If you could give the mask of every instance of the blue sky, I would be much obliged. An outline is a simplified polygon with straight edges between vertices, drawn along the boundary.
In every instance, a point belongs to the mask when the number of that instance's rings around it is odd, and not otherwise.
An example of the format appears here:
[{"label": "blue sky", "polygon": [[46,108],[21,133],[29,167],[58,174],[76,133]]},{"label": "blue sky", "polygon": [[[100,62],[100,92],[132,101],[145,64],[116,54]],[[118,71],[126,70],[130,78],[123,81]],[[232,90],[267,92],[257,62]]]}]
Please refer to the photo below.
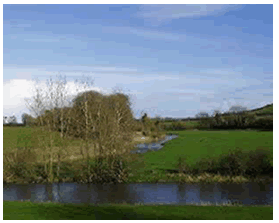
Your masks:
[{"label": "blue sky", "polygon": [[85,75],[90,75],[94,80],[94,90],[109,93],[116,87],[131,95],[135,117],[139,117],[141,111],[146,111],[152,118],[156,115],[163,117],[194,117],[200,110],[211,114],[215,108],[226,112],[230,106],[237,105],[244,106],[250,109],[273,103],[273,5],[268,5],[4,5],[3,10],[3,53],[3,82],[4,86],[3,97],[3,115],[15,114],[20,122],[22,112],[28,112],[24,99],[31,97],[30,91],[33,78],[37,78],[43,82],[51,76],[58,74],[65,75],[69,84]]}]

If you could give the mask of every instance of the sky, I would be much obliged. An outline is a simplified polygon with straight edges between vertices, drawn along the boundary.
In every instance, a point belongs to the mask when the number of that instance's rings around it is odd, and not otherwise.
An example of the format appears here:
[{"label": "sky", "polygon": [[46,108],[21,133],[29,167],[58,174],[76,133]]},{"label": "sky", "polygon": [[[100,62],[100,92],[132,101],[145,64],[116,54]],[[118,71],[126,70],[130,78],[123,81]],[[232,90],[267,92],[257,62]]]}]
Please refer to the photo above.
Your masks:
[{"label": "sky", "polygon": [[46,80],[59,74],[66,77],[71,97],[73,98],[74,80],[80,80],[84,75],[92,78],[94,82],[92,89],[110,95],[116,87],[131,96],[132,108],[136,119],[145,111],[151,118],[156,116],[180,118],[193,117],[200,112],[212,113],[216,109],[226,112],[232,106],[242,106],[251,109],[273,103],[273,5],[216,5],[176,5],[43,5],[7,5],[3,6],[3,115],[9,116],[15,115],[20,123],[22,113],[30,113],[25,102],[34,95],[34,80],[37,79],[40,87],[44,89]]}]

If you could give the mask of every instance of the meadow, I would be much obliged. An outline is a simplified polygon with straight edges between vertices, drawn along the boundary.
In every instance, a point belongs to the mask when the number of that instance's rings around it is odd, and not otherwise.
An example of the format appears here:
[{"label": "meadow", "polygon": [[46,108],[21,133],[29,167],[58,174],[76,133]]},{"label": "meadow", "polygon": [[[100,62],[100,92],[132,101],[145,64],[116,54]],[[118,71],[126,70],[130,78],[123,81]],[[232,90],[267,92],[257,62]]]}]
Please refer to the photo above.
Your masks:
[{"label": "meadow", "polygon": [[159,205],[136,205],[118,204],[96,205],[89,205],[85,204],[81,205],[73,204],[45,203],[20,202],[16,201],[4,201],[3,208],[3,219],[6,220],[273,220],[273,207],[269,206],[254,206],[250,207],[232,206],[195,206]]}]

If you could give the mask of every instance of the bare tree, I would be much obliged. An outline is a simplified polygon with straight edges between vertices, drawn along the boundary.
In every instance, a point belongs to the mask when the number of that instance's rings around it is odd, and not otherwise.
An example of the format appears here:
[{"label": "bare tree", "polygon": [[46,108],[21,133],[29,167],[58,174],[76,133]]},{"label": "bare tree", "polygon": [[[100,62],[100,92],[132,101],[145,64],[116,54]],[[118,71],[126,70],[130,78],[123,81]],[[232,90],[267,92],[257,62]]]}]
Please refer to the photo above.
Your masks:
[{"label": "bare tree", "polygon": [[29,103],[30,100],[26,100],[29,110],[35,114],[37,123],[36,121],[37,130],[43,130],[45,133],[48,132],[48,141],[39,139],[42,148],[44,148],[44,152],[43,157],[45,157],[45,170],[48,176],[48,180],[53,183],[53,167],[54,157],[56,154],[58,163],[57,174],[59,179],[59,174],[61,158],[63,152],[67,150],[65,148],[66,144],[66,140],[63,140],[64,136],[64,131],[61,131],[60,135],[61,141],[59,144],[62,145],[55,150],[55,140],[53,132],[59,128],[64,129],[66,113],[65,115],[63,108],[60,112],[58,107],[63,107],[65,104],[65,94],[68,94],[65,90],[66,82],[65,77],[64,79],[60,76],[58,76],[58,80],[54,83],[51,77],[47,82],[47,89],[43,89],[37,86],[36,85],[35,94],[32,103]]},{"label": "bare tree", "polygon": [[[29,104],[30,110],[36,114],[36,118],[38,125],[43,131],[48,132],[49,138],[47,142],[40,140],[42,148],[44,146],[44,156],[49,165],[45,165],[45,169],[48,175],[49,182],[53,182],[53,164],[57,156],[57,174],[59,178],[59,169],[62,156],[67,156],[67,140],[69,138],[77,138],[80,142],[80,152],[86,162],[87,178],[88,182],[104,180],[113,179],[118,182],[122,182],[126,174],[123,168],[122,160],[125,154],[128,155],[134,144],[133,139],[134,134],[133,130],[135,122],[133,116],[130,97],[120,92],[115,91],[113,95],[106,96],[91,90],[92,82],[89,78],[80,81],[76,81],[76,92],[80,92],[74,99],[70,107],[67,108],[66,81],[61,78],[55,83],[50,79],[47,83],[47,91],[43,92],[42,89],[36,89],[36,93],[33,99],[33,104]],[[60,131],[60,139],[58,149],[55,143],[57,140],[54,133]],[[102,166],[106,164],[110,167],[109,174],[103,171]],[[97,160],[98,167],[92,165],[92,159]]]}]

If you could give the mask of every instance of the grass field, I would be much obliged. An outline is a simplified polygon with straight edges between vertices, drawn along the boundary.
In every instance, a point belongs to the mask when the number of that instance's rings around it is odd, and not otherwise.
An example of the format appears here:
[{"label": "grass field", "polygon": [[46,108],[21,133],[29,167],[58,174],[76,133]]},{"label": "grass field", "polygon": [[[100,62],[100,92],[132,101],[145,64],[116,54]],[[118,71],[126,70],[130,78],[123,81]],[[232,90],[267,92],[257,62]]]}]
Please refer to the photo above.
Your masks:
[{"label": "grass field", "polygon": [[179,134],[179,138],[169,141],[161,151],[154,152],[150,152],[143,154],[145,162],[145,169],[172,169],[176,168],[176,163],[179,157],[188,157],[187,163],[194,166],[198,160],[210,158],[218,158],[220,155],[225,154],[236,148],[240,148],[246,151],[258,149],[264,149],[270,151],[271,160],[273,156],[273,132],[242,131],[173,131],[169,133]]},{"label": "grass field", "polygon": [[267,206],[244,207],[230,206],[192,206],[158,205],[139,205],[141,206],[116,204],[102,205],[95,206],[91,205],[81,205],[49,203],[36,203],[12,201],[3,201],[3,219],[6,220],[273,220],[273,207]]}]

